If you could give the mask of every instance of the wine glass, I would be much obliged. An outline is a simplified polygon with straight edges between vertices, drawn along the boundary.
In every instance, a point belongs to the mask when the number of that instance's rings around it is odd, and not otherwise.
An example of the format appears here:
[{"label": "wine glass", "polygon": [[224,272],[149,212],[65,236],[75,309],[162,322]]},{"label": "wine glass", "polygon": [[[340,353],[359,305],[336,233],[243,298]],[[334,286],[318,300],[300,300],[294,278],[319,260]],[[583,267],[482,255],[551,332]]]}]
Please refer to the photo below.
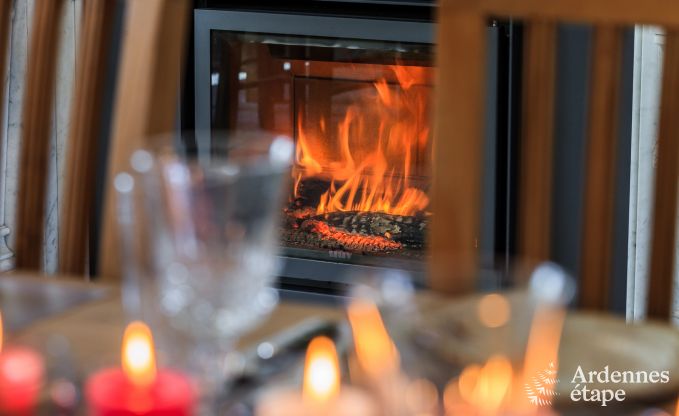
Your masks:
[{"label": "wine glass", "polygon": [[[209,154],[198,154],[185,146],[169,146],[135,150],[130,160],[130,171],[118,174],[114,182],[118,198],[118,217],[121,228],[125,281],[123,299],[131,317],[143,319],[155,329],[159,349],[166,361],[189,370],[202,382],[202,389],[213,390],[224,380],[228,371],[226,358],[239,337],[266,317],[277,304],[277,292],[270,286],[278,270],[278,225],[293,147],[289,138],[263,133],[237,133],[212,137],[216,143]],[[186,137],[181,143],[191,143]]]}]

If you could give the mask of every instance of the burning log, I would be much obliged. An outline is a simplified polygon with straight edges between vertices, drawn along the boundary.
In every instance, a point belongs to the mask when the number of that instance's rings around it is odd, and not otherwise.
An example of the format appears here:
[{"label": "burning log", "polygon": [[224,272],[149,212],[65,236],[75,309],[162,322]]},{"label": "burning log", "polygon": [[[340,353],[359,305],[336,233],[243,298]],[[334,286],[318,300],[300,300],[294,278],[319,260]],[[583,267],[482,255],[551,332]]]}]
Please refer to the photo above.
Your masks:
[{"label": "burning log", "polygon": [[365,253],[384,253],[403,249],[403,244],[379,236],[361,235],[342,230],[329,225],[324,221],[313,219],[308,219],[303,221],[300,227],[294,230],[290,230],[286,238],[289,242],[309,246],[333,250],[339,250]]},{"label": "burning log", "polygon": [[413,216],[404,216],[389,214],[378,212],[363,212],[352,211],[348,212],[334,212],[312,217],[312,219],[324,221],[329,225],[350,233],[367,236],[379,236],[400,243],[409,248],[422,248],[425,243],[425,234],[428,223],[428,219],[425,215]]},{"label": "burning log", "polygon": [[311,178],[306,178],[300,181],[297,186],[295,200],[293,201],[293,205],[298,208],[303,207],[315,207],[318,205],[322,195],[329,189],[331,182],[320,178],[313,177]]},{"label": "burning log", "polygon": [[360,212],[356,211],[342,212],[335,212],[323,214],[317,214],[313,208],[307,207],[303,208],[292,208],[285,211],[284,223],[286,228],[299,229],[304,229],[304,223],[310,220],[324,223],[340,231],[355,235],[380,237],[399,243],[404,247],[416,249],[422,249],[425,244],[425,235],[429,220],[427,214],[420,214],[416,216],[405,216],[375,212]]},{"label": "burning log", "polygon": [[326,222],[313,219],[303,221],[301,229],[316,233],[324,237],[338,242],[346,250],[351,251],[372,252],[376,251],[381,252],[397,250],[402,249],[402,244],[392,241],[387,238],[376,236],[370,236],[362,235],[339,229],[327,224]]}]

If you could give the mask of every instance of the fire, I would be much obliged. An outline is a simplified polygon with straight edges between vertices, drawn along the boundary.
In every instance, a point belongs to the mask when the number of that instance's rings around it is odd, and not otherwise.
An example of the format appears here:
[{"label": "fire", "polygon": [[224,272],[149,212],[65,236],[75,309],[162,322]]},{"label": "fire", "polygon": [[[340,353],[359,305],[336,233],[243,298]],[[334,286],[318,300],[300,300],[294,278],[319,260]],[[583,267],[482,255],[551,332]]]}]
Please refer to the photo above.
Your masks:
[{"label": "fire", "polygon": [[148,387],[155,381],[156,375],[156,364],[153,337],[151,331],[148,326],[141,322],[137,321],[129,324],[125,331],[122,348],[122,366],[123,370],[130,381],[137,386],[142,387]]},{"label": "fire", "polygon": [[490,358],[483,366],[471,365],[465,368],[457,381],[451,381],[446,388],[444,394],[444,403],[447,414],[472,413],[476,410],[483,414],[493,414],[507,405],[514,382],[512,365],[506,357],[498,355]]},{"label": "fire", "polygon": [[342,118],[334,124],[329,123],[325,116],[309,115],[314,111],[305,106],[306,112],[300,111],[297,117],[296,130],[297,139],[296,154],[296,166],[293,172],[295,197],[299,197],[299,184],[303,179],[313,177],[327,180],[330,184],[328,189],[320,198],[317,208],[317,214],[341,211],[363,211],[382,212],[399,215],[413,215],[426,209],[429,201],[425,191],[412,182],[414,177],[423,176],[423,160],[427,160],[430,131],[428,119],[429,89],[417,84],[422,77],[423,68],[395,65],[390,67],[397,84],[389,83],[386,78],[380,78],[369,87],[351,90],[360,94],[348,106]]},{"label": "fire", "polygon": [[388,334],[377,307],[373,304],[365,301],[354,301],[348,309],[348,316],[351,327],[358,361],[362,368],[373,378],[392,376],[399,368],[399,356],[396,347]]},{"label": "fire", "polygon": [[326,403],[339,395],[340,387],[340,382],[339,361],[334,343],[328,337],[315,337],[308,346],[305,365],[304,374],[303,395],[305,400],[311,403],[320,404]]},{"label": "fire", "polygon": [[330,226],[324,222],[315,220],[308,220],[303,223],[309,230],[319,234],[327,238],[338,242],[348,249],[353,250],[359,250],[365,252],[380,250],[384,252],[388,251],[397,250],[403,247],[401,243],[395,242],[383,237],[377,236],[366,236],[355,234],[340,230],[334,227]]}]

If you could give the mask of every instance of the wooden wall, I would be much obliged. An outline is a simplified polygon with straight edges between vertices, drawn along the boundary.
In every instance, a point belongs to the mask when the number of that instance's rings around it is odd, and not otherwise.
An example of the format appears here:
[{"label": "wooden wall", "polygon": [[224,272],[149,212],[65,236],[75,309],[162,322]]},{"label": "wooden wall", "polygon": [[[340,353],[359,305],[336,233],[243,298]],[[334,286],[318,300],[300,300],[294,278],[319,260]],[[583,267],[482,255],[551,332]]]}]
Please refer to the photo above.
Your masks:
[{"label": "wooden wall", "polygon": [[[8,254],[2,235],[8,233],[4,239],[10,249],[14,240],[13,231],[16,217],[15,204],[18,183],[17,179],[20,146],[22,101],[25,89],[24,81],[31,23],[33,16],[34,0],[15,0],[15,8],[12,15],[8,78],[3,80],[2,85],[8,92],[6,111],[0,118],[0,268],[8,264]],[[76,54],[82,4],[83,0],[68,0],[65,5],[60,29],[61,45],[59,54],[54,111],[52,123],[47,212],[47,222],[43,265],[48,272],[56,269],[58,254],[57,250],[59,211],[59,194],[63,180],[63,164],[66,154],[66,141],[69,130],[69,111],[76,65]]]}]

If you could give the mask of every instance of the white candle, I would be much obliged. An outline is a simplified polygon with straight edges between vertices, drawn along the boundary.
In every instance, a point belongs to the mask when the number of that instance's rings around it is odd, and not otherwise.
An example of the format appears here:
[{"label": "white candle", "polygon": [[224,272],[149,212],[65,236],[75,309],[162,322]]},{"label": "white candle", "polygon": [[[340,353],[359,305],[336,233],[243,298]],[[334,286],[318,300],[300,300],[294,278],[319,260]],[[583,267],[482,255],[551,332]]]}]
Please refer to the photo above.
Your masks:
[{"label": "white candle", "polygon": [[255,416],[378,416],[378,411],[376,404],[366,393],[354,388],[340,385],[339,364],[335,347],[330,339],[323,337],[318,337],[311,341],[308,349],[305,366],[303,391],[291,389],[277,389],[263,395],[256,409]]}]

